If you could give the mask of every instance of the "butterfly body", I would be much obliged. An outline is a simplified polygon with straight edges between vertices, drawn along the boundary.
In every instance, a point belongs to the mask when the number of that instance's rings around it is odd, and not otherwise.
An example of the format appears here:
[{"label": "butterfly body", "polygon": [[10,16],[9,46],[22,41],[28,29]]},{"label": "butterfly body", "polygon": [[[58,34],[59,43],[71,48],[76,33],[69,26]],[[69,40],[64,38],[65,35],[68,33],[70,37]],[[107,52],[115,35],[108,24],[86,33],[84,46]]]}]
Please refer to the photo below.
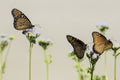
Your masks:
[{"label": "butterfly body", "polygon": [[35,26],[33,25],[32,24],[28,18],[27,19],[26,15],[19,10],[15,8],[14,8],[11,13],[12,13],[14,19],[14,23],[13,24],[15,29],[19,30],[23,30],[27,29],[32,28]]},{"label": "butterfly body", "polygon": [[107,40],[105,36],[104,36],[98,32],[93,32],[92,34],[93,38],[93,42],[94,42],[93,48],[94,52],[100,54],[101,55],[105,50],[110,49],[112,48],[113,44],[110,40]]},{"label": "butterfly body", "polygon": [[68,35],[66,36],[69,43],[73,46],[74,50],[74,54],[80,59],[81,59],[85,56],[84,55],[86,48],[86,44],[82,41],[70,35]]}]

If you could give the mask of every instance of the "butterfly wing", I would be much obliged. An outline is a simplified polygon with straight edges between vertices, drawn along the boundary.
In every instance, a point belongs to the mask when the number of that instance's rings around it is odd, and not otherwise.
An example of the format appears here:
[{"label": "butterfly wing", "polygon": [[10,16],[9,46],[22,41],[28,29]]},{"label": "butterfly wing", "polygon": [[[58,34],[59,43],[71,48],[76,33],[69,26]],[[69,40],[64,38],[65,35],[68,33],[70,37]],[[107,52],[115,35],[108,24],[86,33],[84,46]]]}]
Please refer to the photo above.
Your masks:
[{"label": "butterfly wing", "polygon": [[104,36],[97,32],[94,32],[92,33],[94,45],[93,48],[93,50],[97,53],[102,54],[104,50],[104,46],[105,48],[104,43],[107,39],[104,37]]},{"label": "butterfly wing", "polygon": [[21,16],[23,13],[19,10],[15,8],[12,10],[12,14],[14,18],[21,17]]},{"label": "butterfly wing", "polygon": [[14,24],[14,28],[18,30],[22,30],[27,29],[34,27],[34,25],[32,25],[32,24],[28,18],[19,10],[18,9],[14,9],[13,8],[12,13],[14,19],[14,23],[12,24]]},{"label": "butterfly wing", "polygon": [[27,18],[21,17],[19,18],[18,18],[14,21],[14,25],[15,29],[20,30],[28,29],[33,27],[33,26]]},{"label": "butterfly wing", "polygon": [[81,59],[85,56],[84,55],[86,48],[86,44],[80,40],[70,35],[68,35],[66,36],[69,43],[73,46],[74,50],[74,54],[80,59]]},{"label": "butterfly wing", "polygon": [[101,34],[97,32],[94,32],[92,33],[93,39],[94,44],[100,45],[104,43],[104,41],[108,40],[106,38],[106,37]]},{"label": "butterfly wing", "polygon": [[107,42],[105,44],[105,50],[110,49],[113,47],[113,43],[109,40],[107,40]]},{"label": "butterfly wing", "polygon": [[111,49],[113,45],[111,41],[106,39],[106,37],[101,34],[97,32],[93,32],[92,34],[93,38],[93,42],[94,42],[93,48],[94,52],[99,53],[97,54],[102,54],[105,50],[110,49]]}]

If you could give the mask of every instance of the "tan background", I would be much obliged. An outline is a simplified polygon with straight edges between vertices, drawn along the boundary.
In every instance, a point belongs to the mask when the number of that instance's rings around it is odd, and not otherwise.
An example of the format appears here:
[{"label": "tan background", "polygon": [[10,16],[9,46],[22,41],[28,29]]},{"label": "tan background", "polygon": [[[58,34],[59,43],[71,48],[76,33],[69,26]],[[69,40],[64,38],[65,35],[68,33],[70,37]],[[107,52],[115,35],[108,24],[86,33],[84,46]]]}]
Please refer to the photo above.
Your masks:
[{"label": "tan background", "polygon": [[[120,27],[119,29],[120,23],[120,1],[118,0],[0,0],[0,34],[14,35],[16,38],[13,43],[10,51],[10,55],[8,56],[8,60],[6,69],[6,73],[4,75],[4,80],[28,80],[28,50],[29,44],[27,40],[21,33],[21,31],[18,31],[13,28],[13,18],[11,14],[11,9],[16,8],[20,10],[26,14],[33,24],[39,24],[43,27],[42,28],[38,30],[40,31],[43,37],[48,38],[52,40],[54,44],[53,46],[49,48],[48,53],[52,53],[53,57],[53,62],[50,66],[50,80],[77,80],[77,75],[76,70],[73,65],[74,65],[74,61],[66,55],[72,47],[70,45],[67,41],[66,38],[66,34],[70,34],[75,36],[82,40],[86,43],[88,43],[92,42],[92,37],[91,35],[92,31],[98,31],[96,28],[96,24],[101,23],[108,23],[110,26],[110,28],[106,35],[110,39],[114,41],[117,40],[118,43],[120,40]],[[32,70],[33,74],[32,76],[32,80],[45,80],[45,65],[43,62],[43,53],[42,49],[38,46],[36,45],[33,50],[33,62]],[[109,80],[113,80],[113,58],[112,54],[108,54],[107,60],[108,62],[108,73]],[[97,62],[95,73],[100,75],[105,73],[104,72],[104,61],[103,63],[104,56],[101,56],[101,59]],[[117,80],[120,80],[120,68],[119,70],[120,64],[119,58],[118,56],[117,73]],[[85,65],[89,66],[87,58],[81,65]]]}]

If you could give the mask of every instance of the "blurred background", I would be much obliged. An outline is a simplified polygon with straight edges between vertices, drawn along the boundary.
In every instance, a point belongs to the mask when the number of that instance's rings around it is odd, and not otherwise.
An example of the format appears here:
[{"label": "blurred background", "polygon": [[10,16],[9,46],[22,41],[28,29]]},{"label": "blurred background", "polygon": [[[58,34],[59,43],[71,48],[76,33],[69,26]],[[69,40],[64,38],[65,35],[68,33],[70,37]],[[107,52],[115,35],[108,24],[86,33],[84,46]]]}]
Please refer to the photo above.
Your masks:
[{"label": "blurred background", "polygon": [[[1,0],[0,3],[0,34],[13,35],[15,36],[15,40],[13,41],[12,46],[10,50],[10,54],[9,54],[5,72],[3,80],[28,80],[28,64],[29,52],[28,54],[29,47],[29,43],[25,36],[23,35],[21,31],[18,31],[14,29],[13,24],[13,18],[11,14],[11,9],[16,8],[20,10],[29,18],[33,25],[34,24],[38,24],[42,27],[37,29],[41,32],[41,34],[45,39],[49,39],[53,42],[53,46],[49,47],[49,48],[46,53],[51,53],[52,55],[52,64],[50,64],[49,80],[77,80],[78,76],[75,68],[74,67],[74,61],[70,58],[68,57],[68,53],[72,48],[72,47],[68,42],[65,35],[69,34],[74,36],[80,39],[86,43],[92,43],[92,38],[91,33],[94,31],[99,31],[96,27],[97,24],[101,24],[105,23],[109,25],[110,29],[107,31],[106,36],[109,39],[117,42],[120,43],[120,36],[119,38],[120,32],[120,8],[119,10],[120,5],[120,1],[118,0],[65,0]],[[45,80],[46,74],[45,68],[46,69],[43,56],[43,52],[42,48],[36,45],[35,45],[33,49],[32,60],[32,80]],[[114,59],[112,55],[114,54],[110,53],[108,53],[107,56],[107,60],[108,74],[109,80],[113,80],[113,69]],[[104,58],[103,54],[98,62],[97,62],[95,70],[95,74],[101,75],[104,74]],[[120,80],[119,73],[120,75],[120,68],[119,70],[120,64],[120,58],[118,55],[117,62],[117,80]],[[86,67],[89,66],[88,60],[86,57],[85,60],[81,64]]]}]

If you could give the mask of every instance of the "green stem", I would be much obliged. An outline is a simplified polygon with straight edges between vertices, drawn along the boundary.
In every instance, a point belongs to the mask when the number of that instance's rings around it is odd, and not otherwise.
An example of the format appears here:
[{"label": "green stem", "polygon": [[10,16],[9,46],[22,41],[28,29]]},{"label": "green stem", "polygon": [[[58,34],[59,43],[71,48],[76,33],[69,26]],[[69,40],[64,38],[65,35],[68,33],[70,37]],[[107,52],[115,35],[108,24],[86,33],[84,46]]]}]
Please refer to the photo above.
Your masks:
[{"label": "green stem", "polygon": [[2,67],[3,62],[2,61],[3,50],[0,48],[0,80],[2,80],[3,76]]},{"label": "green stem", "polygon": [[[107,74],[107,62],[106,51],[104,53],[104,70],[105,76],[105,80],[108,80],[107,77],[108,79]],[[102,35],[105,35],[105,32],[104,31],[100,33],[104,34]]]},{"label": "green stem", "polygon": [[91,80],[93,80],[93,74],[95,65],[90,64],[92,65],[91,72]]},{"label": "green stem", "polygon": [[80,70],[78,70],[78,80],[81,80],[81,77]]},{"label": "green stem", "polygon": [[32,51],[33,43],[30,42],[29,53],[29,80],[31,80],[31,63],[32,57],[31,59],[32,55]]},{"label": "green stem", "polygon": [[47,79],[45,80],[49,80],[49,66],[50,65],[46,64],[46,71]]},{"label": "green stem", "polygon": [[80,64],[78,60],[76,62],[78,66],[77,69],[78,67],[77,71],[78,69],[78,80],[81,80],[81,76],[80,67],[81,69]]},{"label": "green stem", "polygon": [[6,63],[9,52],[10,51],[11,43],[9,43],[7,51],[5,57],[4,63]]},{"label": "green stem", "polygon": [[[90,69],[91,69],[91,72],[90,73],[91,73],[91,80],[93,80],[93,70],[95,70],[93,69],[93,64],[91,62],[92,61],[92,58],[89,59],[89,63],[90,63]],[[91,56],[92,57],[92,56]]]},{"label": "green stem", "polygon": [[114,59],[114,80],[116,80],[116,66],[117,56],[115,56]]},{"label": "green stem", "polygon": [[2,80],[2,74],[3,76],[2,71],[2,63],[3,65],[2,60],[2,50],[0,48],[0,80]]},{"label": "green stem", "polygon": [[46,52],[46,49],[44,49],[44,56],[46,67],[46,80],[49,80],[49,67],[48,60]]},{"label": "green stem", "polygon": [[104,53],[104,68],[105,76],[105,80],[107,80],[107,62],[106,51]]}]

